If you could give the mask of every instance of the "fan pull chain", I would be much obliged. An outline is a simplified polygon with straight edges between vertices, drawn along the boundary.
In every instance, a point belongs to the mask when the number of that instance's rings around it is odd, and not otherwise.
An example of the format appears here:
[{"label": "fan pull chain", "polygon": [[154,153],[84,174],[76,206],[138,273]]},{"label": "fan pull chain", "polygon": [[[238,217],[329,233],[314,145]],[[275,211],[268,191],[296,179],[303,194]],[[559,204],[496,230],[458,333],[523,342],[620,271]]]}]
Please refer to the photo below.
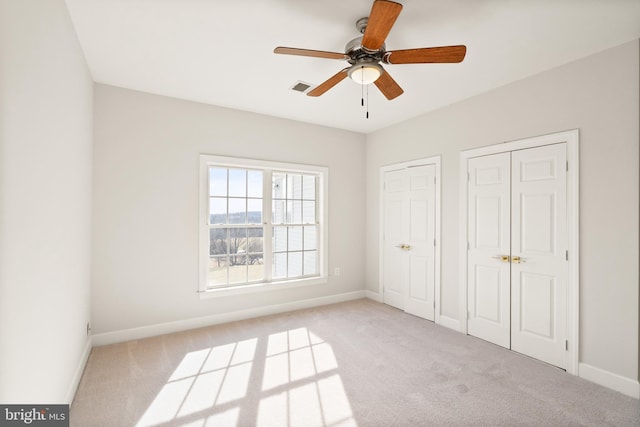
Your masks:
[{"label": "fan pull chain", "polygon": [[369,89],[369,85],[367,85],[366,94],[366,119],[369,119],[369,102],[368,98],[369,92],[368,87]]},{"label": "fan pull chain", "polygon": [[[365,88],[364,79],[362,79],[361,82],[361,106],[364,107],[366,106],[366,116],[367,120],[369,117],[369,113],[368,104],[369,104],[368,99],[368,89],[369,85],[366,85],[367,89],[366,90],[366,104],[365,101]],[[362,71],[364,71],[364,66],[362,66]]]},{"label": "fan pull chain", "polygon": [[[361,81],[361,105],[363,108],[365,104],[364,101],[364,82],[362,78]],[[363,70],[364,68],[362,65],[361,69]]]}]

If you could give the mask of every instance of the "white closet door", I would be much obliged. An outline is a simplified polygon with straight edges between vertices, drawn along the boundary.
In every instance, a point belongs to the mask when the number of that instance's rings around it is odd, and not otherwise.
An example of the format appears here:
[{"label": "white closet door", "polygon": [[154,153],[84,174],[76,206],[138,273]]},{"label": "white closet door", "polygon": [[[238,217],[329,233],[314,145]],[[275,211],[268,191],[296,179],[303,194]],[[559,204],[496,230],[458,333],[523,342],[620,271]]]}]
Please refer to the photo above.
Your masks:
[{"label": "white closet door", "polygon": [[566,144],[551,145],[469,159],[468,210],[468,324],[467,333],[565,369],[567,368],[567,297],[568,275],[567,249],[568,245]]},{"label": "white closet door", "polygon": [[510,152],[468,159],[469,178],[468,189],[468,254],[467,283],[468,319],[467,323],[468,333],[506,348],[510,348],[510,267],[509,262],[510,248]]},{"label": "white closet door", "polygon": [[512,247],[511,300],[512,304],[511,349],[565,369],[567,361],[565,341],[567,335],[566,324],[568,265],[566,257],[567,244],[566,175],[566,144],[560,144],[512,152]]},{"label": "white closet door", "polygon": [[405,312],[434,321],[435,307],[435,202],[435,165],[425,165],[407,169],[408,181],[409,216],[408,245],[405,256],[409,258],[409,270],[407,292],[405,292]]},{"label": "white closet door", "polygon": [[383,270],[383,297],[385,303],[400,309],[405,310],[405,291],[409,268],[409,261],[401,247],[407,243],[409,234],[409,222],[408,177],[403,169],[384,173],[384,208],[383,213],[384,217],[383,256],[384,261]]},{"label": "white closet door", "polygon": [[407,312],[434,321],[435,308],[435,220],[436,210],[435,189],[436,169],[435,165],[423,165],[385,172],[384,177],[384,199],[383,274],[384,302]]}]

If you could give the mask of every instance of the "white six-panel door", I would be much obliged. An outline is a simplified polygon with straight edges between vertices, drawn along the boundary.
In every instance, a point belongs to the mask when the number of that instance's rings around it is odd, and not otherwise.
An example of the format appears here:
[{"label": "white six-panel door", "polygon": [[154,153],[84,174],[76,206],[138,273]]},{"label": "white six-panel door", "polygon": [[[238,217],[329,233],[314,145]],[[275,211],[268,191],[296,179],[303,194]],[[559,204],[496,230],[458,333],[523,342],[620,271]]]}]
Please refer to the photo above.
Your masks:
[{"label": "white six-panel door", "polygon": [[497,344],[566,369],[567,357],[565,345],[567,334],[566,325],[568,265],[566,258],[567,242],[567,210],[566,147],[564,143],[472,158],[468,162],[469,177],[468,190],[468,232],[469,238],[467,278],[468,333]]},{"label": "white six-panel door", "polygon": [[566,254],[568,245],[567,232],[567,207],[566,152],[565,143],[512,152],[512,209],[511,318],[511,349],[565,369],[567,361],[565,342],[567,335],[567,294],[568,266]]},{"label": "white six-panel door", "polygon": [[435,282],[435,165],[426,165],[407,169],[408,180],[409,218],[409,238],[406,253],[409,259],[409,268],[408,287],[405,296],[405,311],[430,320],[434,320],[435,299],[434,301]]},{"label": "white six-panel door", "polygon": [[468,303],[468,333],[507,348],[510,347],[510,269],[509,261],[510,251],[510,153],[503,153],[495,155],[473,158],[468,163],[469,176],[468,193],[468,231],[469,237],[467,281],[468,285],[467,299]]},{"label": "white six-panel door", "polygon": [[384,172],[384,205],[383,212],[384,220],[383,247],[383,299],[385,303],[403,310],[405,309],[404,297],[409,269],[409,260],[402,248],[402,245],[408,244],[409,213],[408,186],[408,178],[404,169]]},{"label": "white six-panel door", "polygon": [[436,169],[435,165],[423,165],[385,172],[384,177],[384,191],[383,276],[384,302],[407,312],[434,321],[435,308],[435,217],[436,211],[435,189]]}]

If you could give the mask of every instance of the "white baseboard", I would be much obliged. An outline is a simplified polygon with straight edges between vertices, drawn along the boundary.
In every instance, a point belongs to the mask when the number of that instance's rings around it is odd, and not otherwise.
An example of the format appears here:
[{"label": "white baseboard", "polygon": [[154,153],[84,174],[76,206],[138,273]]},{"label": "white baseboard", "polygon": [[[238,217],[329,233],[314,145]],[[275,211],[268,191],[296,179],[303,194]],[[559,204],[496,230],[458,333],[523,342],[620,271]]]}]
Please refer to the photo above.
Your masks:
[{"label": "white baseboard", "polygon": [[366,297],[365,290],[346,293],[279,304],[238,311],[176,321],[128,329],[98,334],[93,335],[93,345],[98,346],[111,344],[144,338],[224,323],[303,309],[358,299]]},{"label": "white baseboard", "polygon": [[445,327],[455,330],[455,331],[460,332],[460,321],[444,315],[440,315],[438,324]]},{"label": "white baseboard", "polygon": [[74,373],[71,383],[66,394],[65,403],[72,404],[74,398],[81,379],[90,354],[93,346],[92,339],[91,335],[87,339],[77,367]]},{"label": "white baseboard", "polygon": [[380,293],[371,291],[369,290],[365,290],[365,297],[368,299],[370,299],[377,302],[382,303],[383,301],[382,297]]},{"label": "white baseboard", "polygon": [[619,375],[584,363],[580,363],[578,369],[579,377],[614,390],[631,397],[638,399],[640,399],[640,383],[636,380],[631,379]]}]

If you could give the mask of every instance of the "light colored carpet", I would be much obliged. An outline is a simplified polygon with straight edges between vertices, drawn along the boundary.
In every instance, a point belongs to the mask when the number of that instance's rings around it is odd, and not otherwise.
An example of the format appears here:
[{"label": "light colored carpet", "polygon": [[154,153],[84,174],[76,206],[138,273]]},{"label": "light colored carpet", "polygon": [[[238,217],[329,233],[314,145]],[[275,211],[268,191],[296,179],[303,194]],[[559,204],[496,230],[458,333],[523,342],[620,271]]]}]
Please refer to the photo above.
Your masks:
[{"label": "light colored carpet", "polygon": [[640,406],[639,401],[573,376],[553,367],[472,337],[466,336],[369,300],[354,301],[96,348],[92,352],[70,413],[71,426],[331,426],[546,425],[640,426]]}]

